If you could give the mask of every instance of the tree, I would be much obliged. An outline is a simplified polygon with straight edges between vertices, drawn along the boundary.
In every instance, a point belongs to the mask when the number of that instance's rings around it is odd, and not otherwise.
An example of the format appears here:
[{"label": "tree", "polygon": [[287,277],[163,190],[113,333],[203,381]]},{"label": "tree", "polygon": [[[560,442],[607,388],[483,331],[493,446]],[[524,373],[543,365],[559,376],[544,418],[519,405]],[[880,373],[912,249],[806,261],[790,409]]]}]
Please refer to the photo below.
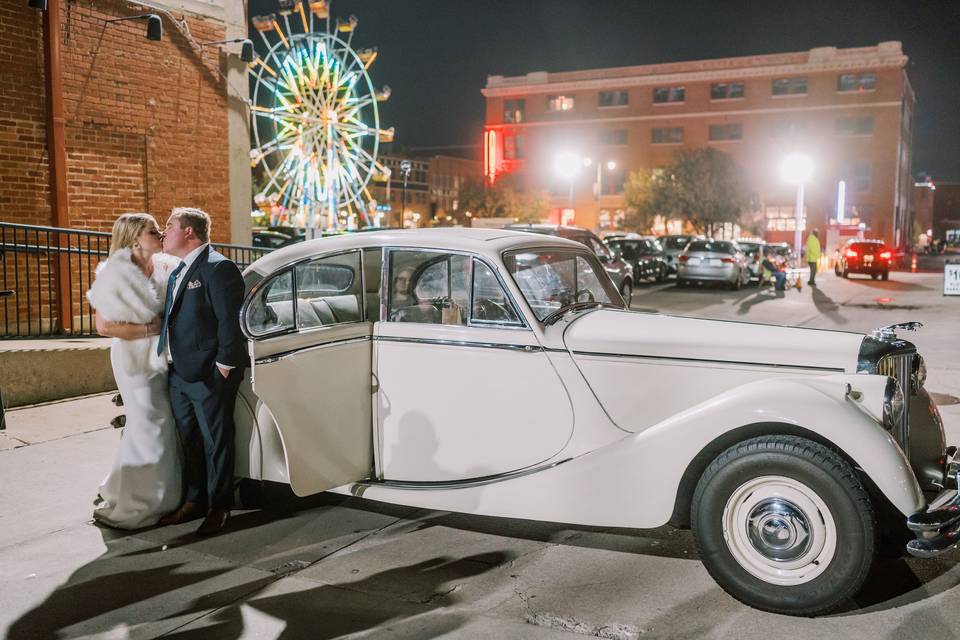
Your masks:
[{"label": "tree", "polygon": [[521,222],[536,222],[545,217],[549,205],[546,197],[540,192],[526,192],[518,189],[510,176],[502,176],[490,187],[478,182],[467,183],[461,190],[459,197],[461,210],[469,211],[475,217],[498,217],[515,219]]},{"label": "tree", "polygon": [[644,230],[650,227],[654,216],[659,215],[670,218],[677,217],[689,222],[697,231],[712,235],[715,227],[727,222],[738,222],[743,214],[751,209],[754,200],[742,171],[729,154],[708,147],[679,151],[669,165],[660,170],[642,170],[631,174],[625,187],[625,199],[634,225]]}]

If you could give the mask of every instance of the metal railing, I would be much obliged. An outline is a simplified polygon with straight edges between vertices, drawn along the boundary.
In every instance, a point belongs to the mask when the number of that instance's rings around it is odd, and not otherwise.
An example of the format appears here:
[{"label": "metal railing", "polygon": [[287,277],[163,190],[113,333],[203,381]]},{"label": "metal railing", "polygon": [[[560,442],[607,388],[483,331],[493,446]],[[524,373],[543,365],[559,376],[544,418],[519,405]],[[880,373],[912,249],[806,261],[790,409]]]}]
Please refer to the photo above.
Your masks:
[{"label": "metal railing", "polygon": [[[85,295],[93,281],[97,264],[108,256],[110,243],[110,233],[0,222],[0,295],[0,316],[0,338],[80,336],[95,335],[94,313]],[[213,243],[214,248],[236,262],[241,269],[271,250],[266,248]]]}]

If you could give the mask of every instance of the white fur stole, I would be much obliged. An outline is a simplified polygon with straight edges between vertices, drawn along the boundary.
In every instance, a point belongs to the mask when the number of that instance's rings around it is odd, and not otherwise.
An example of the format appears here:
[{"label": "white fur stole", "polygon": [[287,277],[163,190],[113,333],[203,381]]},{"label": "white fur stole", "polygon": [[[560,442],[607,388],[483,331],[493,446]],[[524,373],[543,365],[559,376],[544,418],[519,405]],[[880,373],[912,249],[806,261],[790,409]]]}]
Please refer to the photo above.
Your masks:
[{"label": "white fur stole", "polygon": [[[86,295],[91,305],[107,321],[146,324],[163,313],[166,284],[169,273],[180,262],[176,258],[162,254],[153,255],[154,269],[153,277],[148,278],[133,261],[130,249],[120,249],[96,267],[96,279]],[[117,374],[134,375],[144,375],[167,370],[165,355],[157,356],[156,351],[158,336],[148,338],[126,340],[114,339],[112,347],[114,351],[113,363]]]}]

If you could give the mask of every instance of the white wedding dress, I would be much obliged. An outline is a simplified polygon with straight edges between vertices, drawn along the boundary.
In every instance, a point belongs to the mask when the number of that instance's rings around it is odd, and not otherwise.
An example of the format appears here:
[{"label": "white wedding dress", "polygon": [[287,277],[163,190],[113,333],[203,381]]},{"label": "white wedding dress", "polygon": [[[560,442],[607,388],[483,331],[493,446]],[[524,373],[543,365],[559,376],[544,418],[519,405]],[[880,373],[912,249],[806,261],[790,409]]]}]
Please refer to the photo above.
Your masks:
[{"label": "white wedding dress", "polygon": [[[101,484],[93,515],[96,520],[110,526],[125,529],[135,529],[154,525],[164,515],[175,510],[180,504],[182,493],[181,465],[176,428],[170,405],[167,383],[167,365],[165,357],[156,355],[158,336],[128,341],[114,338],[111,347],[111,364],[127,418],[112,468]],[[147,323],[162,313],[167,279],[180,260],[163,254],[154,255],[154,273],[149,279],[132,260],[128,248],[116,252],[98,266],[94,283],[87,295],[93,307],[108,321]]]}]

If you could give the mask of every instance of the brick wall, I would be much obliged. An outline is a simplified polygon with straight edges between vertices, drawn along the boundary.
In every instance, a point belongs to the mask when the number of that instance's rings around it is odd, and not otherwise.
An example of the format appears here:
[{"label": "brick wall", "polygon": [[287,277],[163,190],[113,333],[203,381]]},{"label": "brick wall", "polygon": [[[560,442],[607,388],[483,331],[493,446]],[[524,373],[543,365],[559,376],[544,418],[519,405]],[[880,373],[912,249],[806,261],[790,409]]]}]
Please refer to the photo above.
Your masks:
[{"label": "brick wall", "polygon": [[[162,223],[174,206],[197,206],[207,211],[213,219],[212,238],[215,242],[230,242],[227,106],[226,84],[220,73],[219,49],[211,46],[201,57],[166,14],[162,16],[164,35],[160,43],[145,39],[146,22],[138,20],[108,24],[104,20],[138,14],[124,0],[63,0],[61,10],[61,63],[64,98],[68,202],[71,228],[108,232],[117,216],[125,211],[148,211]],[[52,220],[49,196],[42,13],[29,8],[25,0],[0,2],[0,125],[0,221],[49,226]],[[17,289],[19,298],[0,301],[0,334],[23,333],[10,327],[19,318],[22,327],[48,327],[55,321],[49,273],[57,258],[46,250],[18,256],[0,250],[0,289]],[[224,39],[223,23],[174,12],[175,19],[182,19],[196,41]],[[77,301],[88,286],[95,261],[72,256],[69,282]],[[47,236],[21,233],[15,243],[47,245]],[[74,316],[88,311],[75,305]]]},{"label": "brick wall", "polygon": [[[136,14],[125,1],[113,0],[63,2],[61,39],[68,173],[68,198],[72,228],[108,230],[116,216],[125,211],[147,210],[163,220],[173,206],[198,206],[212,215],[214,241],[229,242],[229,213],[226,86],[219,71],[219,50],[207,48],[203,60],[167,16],[163,16],[164,38],[160,43],[145,39],[145,21],[106,24],[104,20]],[[51,218],[48,194],[43,58],[42,15],[22,2],[4,2],[0,9],[0,55],[7,63],[0,67],[0,220],[33,224],[49,224]],[[186,24],[196,41],[223,39],[223,24],[187,15]]]}]

